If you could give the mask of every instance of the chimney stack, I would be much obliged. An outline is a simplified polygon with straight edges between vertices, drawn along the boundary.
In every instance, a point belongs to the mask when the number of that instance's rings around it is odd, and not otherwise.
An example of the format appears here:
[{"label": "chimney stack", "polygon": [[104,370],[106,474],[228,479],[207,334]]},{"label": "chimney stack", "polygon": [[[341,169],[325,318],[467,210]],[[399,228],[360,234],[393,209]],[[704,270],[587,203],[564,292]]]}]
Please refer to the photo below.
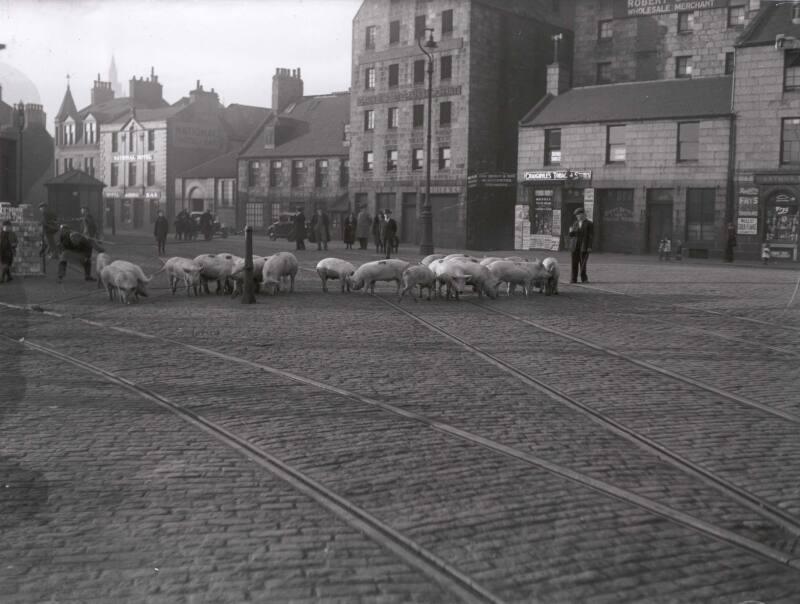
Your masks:
[{"label": "chimney stack", "polygon": [[153,108],[157,107],[162,104],[163,96],[163,86],[158,82],[158,78],[155,74],[152,67],[150,78],[146,81],[142,76],[138,80],[134,76],[129,83],[129,94],[132,101],[135,101],[145,106]]},{"label": "chimney stack", "polygon": [[105,82],[100,80],[100,74],[98,74],[97,80],[94,81],[91,93],[91,101],[92,105],[106,102],[114,99],[115,95],[114,91],[113,91],[111,82]]},{"label": "chimney stack", "polygon": [[301,100],[303,96],[303,82],[300,69],[276,68],[276,72],[272,80],[272,104],[271,109],[276,112],[281,112],[292,103]]},{"label": "chimney stack", "polygon": [[25,123],[25,128],[37,127],[46,128],[46,115],[41,104],[35,104],[29,103],[24,105]]}]

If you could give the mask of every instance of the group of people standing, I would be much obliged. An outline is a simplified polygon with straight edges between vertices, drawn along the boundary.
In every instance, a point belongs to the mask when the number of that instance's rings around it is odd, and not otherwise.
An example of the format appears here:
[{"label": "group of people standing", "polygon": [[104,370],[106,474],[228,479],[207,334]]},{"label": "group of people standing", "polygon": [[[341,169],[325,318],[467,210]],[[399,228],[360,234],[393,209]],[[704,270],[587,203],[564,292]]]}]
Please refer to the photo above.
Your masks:
[{"label": "group of people standing", "polygon": [[[359,243],[359,249],[363,250],[367,249],[369,238],[372,234],[378,254],[384,251],[386,258],[390,258],[392,251],[397,252],[399,244],[397,223],[391,216],[391,210],[385,210],[377,214],[373,219],[365,207],[362,207],[357,216],[351,211],[343,221],[343,239],[347,250],[352,248],[357,239]],[[309,223],[302,208],[296,212],[293,220],[294,224],[294,236],[297,250],[305,250],[305,238],[317,243],[317,250],[327,250],[330,239],[330,220],[326,212],[319,207]]]}]

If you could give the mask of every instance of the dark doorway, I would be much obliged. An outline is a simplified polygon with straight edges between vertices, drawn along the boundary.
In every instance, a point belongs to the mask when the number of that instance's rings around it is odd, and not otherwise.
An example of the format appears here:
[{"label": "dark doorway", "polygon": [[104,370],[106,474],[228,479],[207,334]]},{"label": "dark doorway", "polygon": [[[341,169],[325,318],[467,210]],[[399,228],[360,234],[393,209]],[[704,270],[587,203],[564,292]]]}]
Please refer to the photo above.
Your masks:
[{"label": "dark doorway", "polygon": [[673,233],[673,189],[647,189],[647,253],[657,253],[659,248],[659,241],[665,237],[672,241]]},{"label": "dark doorway", "polygon": [[205,208],[203,199],[193,199],[191,200],[192,204],[192,211],[198,211],[202,212]]},{"label": "dark doorway", "polygon": [[433,236],[434,244],[437,249],[442,248],[463,248],[464,244],[463,241],[464,237],[458,232],[459,226],[459,198],[458,194],[446,195],[431,195],[431,200],[433,224]]},{"label": "dark doorway", "polygon": [[603,252],[620,253],[633,253],[636,240],[635,226],[633,212],[633,189],[600,189],[596,191],[598,206],[595,211],[595,238],[599,240],[599,247]]},{"label": "dark doorway", "polygon": [[143,226],[144,204],[144,200],[139,198],[133,200],[133,228],[138,229]]},{"label": "dark doorway", "polygon": [[418,217],[417,212],[417,193],[402,193],[402,223],[400,231],[401,242],[414,244],[418,243],[417,232]]}]

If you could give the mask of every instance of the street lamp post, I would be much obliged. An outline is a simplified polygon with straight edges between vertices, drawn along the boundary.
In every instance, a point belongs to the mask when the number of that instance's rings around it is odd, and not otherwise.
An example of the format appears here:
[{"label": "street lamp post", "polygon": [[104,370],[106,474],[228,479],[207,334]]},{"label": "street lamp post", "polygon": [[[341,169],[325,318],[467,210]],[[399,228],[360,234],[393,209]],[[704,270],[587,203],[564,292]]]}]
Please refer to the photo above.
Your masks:
[{"label": "street lamp post", "polygon": [[25,108],[24,104],[21,100],[15,107],[15,121],[19,134],[17,144],[17,188],[16,201],[19,206],[23,201],[23,172],[22,168],[23,158],[23,133],[25,126]]},{"label": "street lamp post", "polygon": [[434,253],[433,230],[433,221],[430,197],[431,181],[431,154],[432,132],[432,93],[433,71],[433,58],[432,51],[436,49],[437,45],[433,38],[433,28],[426,28],[425,32],[430,32],[428,39],[423,48],[422,38],[417,39],[419,48],[426,56],[428,60],[428,66],[427,70],[428,78],[427,119],[427,140],[425,156],[426,162],[426,189],[425,200],[421,210],[422,235],[420,245],[420,254],[424,256]]}]

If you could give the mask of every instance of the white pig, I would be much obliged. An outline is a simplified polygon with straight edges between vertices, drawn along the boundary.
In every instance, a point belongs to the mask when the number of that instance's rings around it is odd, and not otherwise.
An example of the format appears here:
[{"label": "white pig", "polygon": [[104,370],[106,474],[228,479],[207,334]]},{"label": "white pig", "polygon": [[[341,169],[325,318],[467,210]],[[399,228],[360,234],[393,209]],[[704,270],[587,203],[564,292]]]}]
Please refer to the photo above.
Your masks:
[{"label": "white pig", "polygon": [[115,290],[123,302],[127,304],[136,299],[139,282],[136,273],[129,268],[119,264],[112,263],[103,268],[101,272],[101,277],[108,291],[110,301],[114,301],[114,292]]},{"label": "white pig", "polygon": [[97,287],[99,288],[105,285],[102,280],[101,274],[103,269],[104,268],[111,263],[111,258],[109,254],[105,253],[99,253],[96,258],[95,263],[95,270],[97,277]]},{"label": "white pig", "polygon": [[474,290],[481,297],[485,294],[494,300],[497,296],[497,290],[499,285],[499,281],[490,271],[488,267],[482,264],[475,259],[464,259],[456,258],[446,262],[449,263],[458,264],[462,269],[467,277],[468,283],[472,285]]},{"label": "white pig", "polygon": [[468,276],[459,262],[447,261],[444,259],[433,261],[429,266],[434,273],[437,283],[437,295],[441,295],[441,287],[446,286],[446,299],[449,299],[453,292],[457,300],[459,296],[463,292],[466,282]]},{"label": "white pig", "polygon": [[493,276],[500,282],[504,282],[508,283],[508,288],[507,292],[509,296],[513,294],[514,286],[518,285],[522,286],[524,295],[528,296],[535,280],[537,276],[536,268],[532,263],[507,260],[504,260],[491,263],[488,268]]},{"label": "white pig", "polygon": [[430,263],[435,260],[440,259],[445,257],[445,255],[443,254],[431,254],[422,259],[420,263],[421,264],[425,266],[429,266]]},{"label": "white pig", "polygon": [[417,297],[414,291],[415,286],[419,286],[419,295],[421,298],[423,289],[428,288],[428,293],[427,300],[431,300],[431,293],[435,283],[435,276],[432,270],[428,266],[420,265],[411,265],[402,274],[401,280],[403,285],[398,301],[401,301],[405,294],[410,291],[414,301],[417,302]]},{"label": "white pig", "polygon": [[183,283],[186,287],[187,296],[191,296],[192,290],[197,297],[200,281],[201,266],[193,260],[181,257],[172,257],[167,260],[162,269],[166,272],[172,293],[175,294],[178,284]]},{"label": "white pig", "polygon": [[295,279],[299,268],[299,264],[296,257],[292,254],[288,252],[280,252],[266,259],[262,271],[262,281],[266,292],[270,294],[276,293],[280,291],[280,283],[288,277],[290,280],[290,286],[289,291],[293,293]]},{"label": "white pig", "polygon": [[[236,296],[243,292],[243,279],[245,264],[244,258],[235,258],[231,277],[233,281],[233,295]],[[253,276],[255,292],[259,292],[261,283],[263,282],[263,267],[268,257],[253,255]]]},{"label": "white pig", "polygon": [[542,263],[543,268],[546,273],[545,284],[545,295],[552,295],[550,294],[558,295],[558,286],[560,275],[559,265],[557,259],[552,257],[548,257],[543,260]]},{"label": "white pig", "polygon": [[217,282],[216,294],[232,291],[231,278],[234,265],[238,257],[229,253],[220,253],[218,254],[202,254],[194,258],[194,262],[201,266],[200,279],[205,293],[209,293],[208,282],[214,280]]},{"label": "white pig", "polygon": [[409,263],[399,259],[387,259],[383,260],[368,262],[360,266],[349,279],[351,289],[356,290],[363,289],[365,293],[369,292],[374,294],[375,281],[395,281],[397,284],[397,293],[399,294],[403,271],[409,266]]},{"label": "white pig", "polygon": [[133,294],[137,300],[139,295],[147,297],[148,295],[146,288],[152,277],[150,278],[146,277],[142,269],[137,265],[128,261],[120,260],[115,260],[109,264],[106,268],[111,267],[115,267],[115,269],[129,272],[136,278],[137,285]]},{"label": "white pig", "polygon": [[324,292],[328,292],[327,285],[327,279],[339,279],[342,293],[346,291],[350,291],[349,277],[353,275],[355,271],[354,265],[347,261],[332,257],[320,260],[316,266],[316,270],[322,282],[322,288]]}]

